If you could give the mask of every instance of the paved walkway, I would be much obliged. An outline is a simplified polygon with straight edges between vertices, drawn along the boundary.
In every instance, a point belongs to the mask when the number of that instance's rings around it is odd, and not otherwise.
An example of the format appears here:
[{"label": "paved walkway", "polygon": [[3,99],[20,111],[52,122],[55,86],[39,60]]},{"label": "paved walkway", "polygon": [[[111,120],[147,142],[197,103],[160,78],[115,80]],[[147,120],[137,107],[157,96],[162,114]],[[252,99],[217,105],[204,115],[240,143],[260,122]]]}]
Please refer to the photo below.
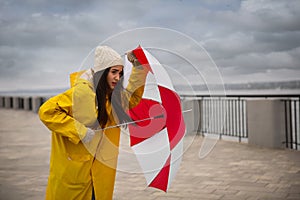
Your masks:
[{"label": "paved walkway", "polygon": [[[201,159],[198,156],[200,148],[203,143],[210,144],[206,142],[203,142],[203,138],[198,136],[188,136],[185,140],[185,152],[181,166],[167,194],[152,188],[146,188],[146,183],[141,173],[131,173],[137,166],[125,152],[120,158],[120,166],[118,171],[115,189],[114,199],[153,199],[157,200],[162,199],[198,199],[245,200],[268,199],[272,200],[281,199],[300,199],[300,152],[288,150],[278,150],[255,147],[235,142],[223,141],[218,141],[211,152],[205,157]],[[14,199],[35,200],[43,199],[48,175],[50,144],[50,133],[40,122],[37,115],[31,112],[0,109],[0,198],[2,200]]]}]

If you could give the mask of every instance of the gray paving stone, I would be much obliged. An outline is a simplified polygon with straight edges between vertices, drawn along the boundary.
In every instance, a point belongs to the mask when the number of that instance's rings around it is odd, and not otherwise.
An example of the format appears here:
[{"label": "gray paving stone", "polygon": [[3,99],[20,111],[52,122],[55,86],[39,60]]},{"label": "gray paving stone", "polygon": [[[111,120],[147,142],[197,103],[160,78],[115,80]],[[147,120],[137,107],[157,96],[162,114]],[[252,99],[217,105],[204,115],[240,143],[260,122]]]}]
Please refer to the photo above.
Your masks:
[{"label": "gray paving stone", "polygon": [[[149,199],[153,200],[168,199],[178,200],[185,199],[198,199],[245,200],[288,199],[293,200],[300,199],[300,151],[261,148],[247,145],[247,144],[228,141],[218,141],[211,152],[204,158],[199,158],[199,151],[204,141],[202,137],[189,135],[185,139],[185,151],[180,168],[167,194],[166,193],[146,186],[146,181],[141,173],[128,172],[120,170],[117,173],[114,198],[118,200],[129,199]],[[37,114],[30,112],[4,109],[0,109],[0,199],[13,199],[38,200],[44,198],[47,181],[49,167],[50,139],[50,133],[39,120]],[[138,170],[139,166],[131,160],[130,167]],[[121,156],[121,160],[125,165],[130,161]]]}]

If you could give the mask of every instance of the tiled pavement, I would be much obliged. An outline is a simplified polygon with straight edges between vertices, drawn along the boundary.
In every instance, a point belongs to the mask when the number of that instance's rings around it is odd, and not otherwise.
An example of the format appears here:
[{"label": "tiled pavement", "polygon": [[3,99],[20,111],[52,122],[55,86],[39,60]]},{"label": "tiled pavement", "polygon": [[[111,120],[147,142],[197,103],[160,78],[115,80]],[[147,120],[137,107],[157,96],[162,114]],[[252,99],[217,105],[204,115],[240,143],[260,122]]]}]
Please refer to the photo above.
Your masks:
[{"label": "tiled pavement", "polygon": [[[260,148],[241,143],[226,141],[218,141],[211,152],[205,157],[200,159],[198,154],[201,146],[205,143],[201,136],[186,136],[185,141],[185,152],[181,166],[167,194],[152,188],[147,188],[145,181],[141,173],[132,173],[139,171],[137,165],[133,160],[130,154],[122,154],[116,181],[114,199],[192,199],[252,200],[259,199],[296,199],[300,200],[300,151]],[[50,144],[50,133],[40,122],[37,115],[31,112],[0,109],[0,199],[25,199],[30,200],[43,199],[48,175]]]}]

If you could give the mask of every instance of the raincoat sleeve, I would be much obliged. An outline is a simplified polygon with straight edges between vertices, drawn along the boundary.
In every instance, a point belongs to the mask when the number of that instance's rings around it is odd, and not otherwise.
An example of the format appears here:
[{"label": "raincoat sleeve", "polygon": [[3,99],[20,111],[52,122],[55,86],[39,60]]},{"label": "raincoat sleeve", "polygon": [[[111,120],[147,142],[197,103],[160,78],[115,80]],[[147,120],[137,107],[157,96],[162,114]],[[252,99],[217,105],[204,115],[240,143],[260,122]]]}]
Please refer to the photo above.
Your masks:
[{"label": "raincoat sleeve", "polygon": [[[81,84],[79,86],[73,87],[63,93],[51,98],[42,105],[39,110],[39,116],[42,122],[52,131],[57,134],[67,137],[72,143],[78,144],[81,138],[85,136],[87,130],[86,126],[93,124],[97,118],[97,114],[95,106],[95,94],[91,92],[87,93],[86,90],[87,85]],[[76,98],[76,104],[74,101]]]},{"label": "raincoat sleeve", "polygon": [[149,70],[145,67],[141,66],[135,67],[133,65],[132,69],[131,74],[129,78],[128,85],[125,91],[124,96],[125,94],[125,99],[127,103],[125,106],[126,109],[130,109],[134,107],[139,103],[142,98],[142,97],[144,90],[145,82],[148,71]]}]

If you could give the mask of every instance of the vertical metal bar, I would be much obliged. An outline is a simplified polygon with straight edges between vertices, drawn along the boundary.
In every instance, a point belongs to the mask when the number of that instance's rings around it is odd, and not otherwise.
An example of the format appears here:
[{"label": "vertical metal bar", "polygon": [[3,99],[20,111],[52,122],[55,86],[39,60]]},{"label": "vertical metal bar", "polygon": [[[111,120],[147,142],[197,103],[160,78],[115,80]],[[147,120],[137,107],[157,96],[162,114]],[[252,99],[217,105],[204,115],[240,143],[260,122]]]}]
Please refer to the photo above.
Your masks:
[{"label": "vertical metal bar", "polygon": [[244,103],[243,99],[241,99],[241,128],[240,126],[241,132],[241,137],[244,138],[244,107],[243,103]]},{"label": "vertical metal bar", "polygon": [[221,99],[219,96],[218,101],[218,116],[219,114],[218,119],[219,119],[218,126],[219,132],[221,136],[222,134],[222,118],[221,120],[222,113],[221,115],[222,112]]},{"label": "vertical metal bar", "polygon": [[203,110],[205,110],[204,117],[203,116],[204,120],[203,135],[206,131],[207,123],[207,111],[206,100],[204,97],[203,102],[203,106],[204,106]]},{"label": "vertical metal bar", "polygon": [[232,137],[233,133],[233,102],[231,98],[230,100],[230,134]]},{"label": "vertical metal bar", "polygon": [[229,122],[228,118],[229,119],[228,115],[229,117],[228,110],[228,99],[224,99],[225,105],[225,116],[224,131],[226,136],[228,133],[228,128],[229,126],[228,125],[228,120]]},{"label": "vertical metal bar", "polygon": [[227,111],[226,109],[227,115],[227,135],[230,135],[230,101],[231,100],[227,99]]},{"label": "vertical metal bar", "polygon": [[221,131],[224,136],[225,132],[224,126],[225,122],[225,102],[223,97],[221,100],[221,108],[222,106],[221,111],[222,109],[221,118]]},{"label": "vertical metal bar", "polygon": [[237,136],[237,104],[236,106],[237,102],[236,104],[236,99],[234,99],[234,123],[235,121],[234,126],[234,136]]},{"label": "vertical metal bar", "polygon": [[210,131],[209,133],[212,133],[214,129],[215,124],[214,123],[214,112],[213,101],[214,101],[211,97],[210,102],[211,116],[209,121],[211,122]]},{"label": "vertical metal bar", "polygon": [[211,115],[210,111],[211,107],[210,109],[210,102],[208,98],[206,104],[207,102],[207,122],[206,133],[210,132],[209,131],[211,122],[210,121],[210,115]]},{"label": "vertical metal bar", "polygon": [[218,122],[219,120],[218,125],[218,131],[220,135],[221,138],[222,132],[222,119],[221,118],[222,114],[220,113],[222,113],[221,98],[220,96],[218,99]]},{"label": "vertical metal bar", "polygon": [[222,97],[220,100],[221,109],[220,107],[221,114],[220,115],[221,122],[220,127],[221,125],[221,132],[223,136],[224,134],[224,112],[225,114],[224,109],[225,109],[224,104],[224,100]]},{"label": "vertical metal bar", "polygon": [[284,101],[284,112],[285,118],[284,116],[285,120],[285,145],[287,149],[288,147],[288,135],[287,120],[287,101],[286,100],[282,100]]},{"label": "vertical metal bar", "polygon": [[231,103],[231,99],[229,99],[228,102],[228,135],[232,134],[231,133],[231,109],[232,111]]},{"label": "vertical metal bar", "polygon": [[203,102],[202,100],[196,100],[196,103],[193,103],[195,107],[197,104],[199,111],[200,109],[199,114],[199,116],[200,118],[197,125],[196,132],[198,134],[200,133],[201,135],[201,131],[203,124],[202,122],[203,118],[203,111],[201,105]]},{"label": "vertical metal bar", "polygon": [[288,104],[289,101],[288,100],[284,100],[285,104],[285,127],[286,143],[286,148],[289,148],[289,122],[288,118],[289,116],[288,111],[289,113]]},{"label": "vertical metal bar", "polygon": [[233,101],[234,100],[230,99],[230,136],[234,135],[233,134]]},{"label": "vertical metal bar", "polygon": [[218,125],[217,110],[217,99],[214,99],[214,115],[215,113],[214,120],[215,123],[214,124],[214,134],[217,134],[218,132]]},{"label": "vertical metal bar", "polygon": [[220,105],[219,109],[220,111],[219,115],[221,116],[219,116],[220,122],[219,126],[220,128],[220,132],[222,136],[223,134],[223,101],[220,97],[219,102],[219,107]]},{"label": "vertical metal bar", "polygon": [[244,132],[244,101],[245,100],[241,99],[241,133],[242,137],[245,137]]},{"label": "vertical metal bar", "polygon": [[232,135],[230,136],[234,136],[235,134],[235,122],[234,124],[235,116],[235,103],[233,98],[232,100]]},{"label": "vertical metal bar", "polygon": [[206,99],[206,124],[205,133],[208,133],[209,132],[208,128],[209,130],[210,123],[209,119],[210,115],[210,112],[209,99]]},{"label": "vertical metal bar", "polygon": [[198,101],[197,99],[195,105],[198,105],[199,113],[199,118],[200,116],[199,121],[197,127],[197,134],[201,134],[201,132],[203,124],[202,122],[203,118],[203,112],[202,105],[203,101],[198,99]]},{"label": "vertical metal bar", "polygon": [[205,98],[204,100],[204,104],[205,116],[205,120],[204,133],[207,132],[207,114],[208,116],[207,109],[207,103]]},{"label": "vertical metal bar", "polygon": [[[300,137],[300,97],[299,95],[298,102],[298,120],[299,130],[298,128],[299,132],[299,139]],[[297,142],[297,147],[299,144],[297,140]]]},{"label": "vertical metal bar", "polygon": [[211,119],[210,121],[211,115],[211,104],[210,106],[211,102],[210,103],[211,99],[207,99],[207,107],[208,105],[207,112],[207,128],[206,132],[209,133],[211,128]]},{"label": "vertical metal bar", "polygon": [[297,145],[298,147],[297,142],[297,113],[296,115],[297,109],[296,100],[293,100],[294,106],[294,121],[293,119],[294,123],[294,128],[295,142],[295,149],[297,150],[298,149]]},{"label": "vertical metal bar", "polygon": [[205,110],[204,117],[203,116],[204,120],[203,133],[203,135],[206,131],[206,122],[207,124],[206,120],[207,122],[206,118],[207,114],[206,111],[207,113],[206,106],[206,101],[204,97],[203,102],[203,107],[204,105],[203,110]]},{"label": "vertical metal bar", "polygon": [[217,98],[216,97],[215,102],[216,106],[215,104],[216,114],[216,118],[215,116],[216,120],[216,133],[219,134],[219,110],[220,112],[219,108],[219,104],[218,106],[219,102],[219,99]]},{"label": "vertical metal bar", "polygon": [[203,134],[205,126],[205,110],[204,105],[205,101],[204,103],[204,98],[202,98],[202,102],[200,106],[201,106],[202,110],[202,114],[203,116],[201,125],[201,129],[199,130],[201,130],[201,134]]},{"label": "vertical metal bar", "polygon": [[212,128],[211,133],[215,133],[216,120],[215,116],[216,118],[215,111],[216,111],[215,108],[214,103],[215,105],[215,101],[216,100],[212,99],[212,105],[211,103],[212,111],[212,118],[213,124]]},{"label": "vertical metal bar", "polygon": [[248,138],[248,129],[247,122],[248,124],[247,119],[247,102],[244,98],[243,106],[244,104],[244,124],[245,138]]},{"label": "vertical metal bar", "polygon": [[202,112],[203,110],[201,108],[202,101],[198,99],[193,103],[193,106],[198,107],[197,109],[199,109],[199,117],[198,121],[199,120],[197,124],[196,130],[196,134],[201,134],[202,118],[203,112]]},{"label": "vertical metal bar", "polygon": [[244,103],[245,101],[245,126],[246,136],[248,139],[248,124],[247,111],[248,113],[247,108],[247,102],[245,99]]},{"label": "vertical metal bar", "polygon": [[221,133],[220,130],[220,109],[219,105],[220,101],[219,99],[220,98],[216,99],[216,107],[217,117],[216,115],[217,121],[217,133],[220,134]]},{"label": "vertical metal bar", "polygon": [[240,99],[239,102],[239,106],[240,112],[239,110],[240,114],[240,118],[239,116],[240,124],[239,128],[240,130],[240,136],[242,140],[243,134],[243,128],[242,130],[243,124],[241,123],[243,123],[242,119],[243,119],[242,113],[243,115],[242,104],[242,99]]},{"label": "vertical metal bar", "polygon": [[241,124],[240,123],[241,119],[240,112],[240,97],[238,97],[237,102],[238,108],[237,112],[238,112],[237,116],[239,116],[237,118],[238,122],[237,120],[238,127],[237,125],[238,129],[237,131],[239,138],[239,142],[241,142],[241,133],[240,128]]},{"label": "vertical metal bar", "polygon": [[213,101],[214,116],[213,118],[214,122],[214,128],[213,133],[216,134],[217,134],[217,111],[216,107],[217,101],[215,98]]},{"label": "vertical metal bar", "polygon": [[226,135],[225,131],[226,132],[225,126],[226,114],[226,103],[224,97],[222,100],[222,129],[223,135]]},{"label": "vertical metal bar", "polygon": [[236,115],[235,99],[232,99],[232,106],[233,104],[232,111],[232,130],[233,128],[232,136],[235,136],[236,132],[235,127],[235,120],[236,116],[235,113]]},{"label": "vertical metal bar", "polygon": [[289,129],[290,133],[289,131],[290,135],[290,139],[291,149],[293,149],[293,134],[292,129],[293,131],[292,122],[292,106],[291,99],[289,99],[289,125],[290,131]]},{"label": "vertical metal bar", "polygon": [[234,136],[237,136],[237,102],[235,98],[234,101]]}]

